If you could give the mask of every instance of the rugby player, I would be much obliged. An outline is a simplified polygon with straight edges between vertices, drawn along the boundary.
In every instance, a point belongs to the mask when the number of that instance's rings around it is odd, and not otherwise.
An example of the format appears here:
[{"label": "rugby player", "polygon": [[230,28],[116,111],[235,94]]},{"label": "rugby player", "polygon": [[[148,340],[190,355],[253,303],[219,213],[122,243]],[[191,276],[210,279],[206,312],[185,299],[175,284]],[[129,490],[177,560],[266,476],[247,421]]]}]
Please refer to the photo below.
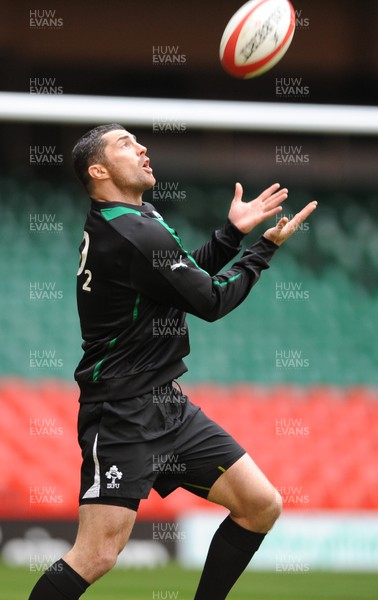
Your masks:
[{"label": "rugby player", "polygon": [[[152,205],[142,200],[143,193],[153,187],[156,181],[144,146],[120,124],[98,126],[80,138],[73,150],[74,168],[92,201],[85,225],[77,281],[77,297],[84,354],[74,374],[80,389],[78,432],[82,461],[78,535],[73,548],[45,572],[31,592],[30,600],[77,600],[88,587],[113,567],[133,528],[140,500],[147,498],[152,487],[164,498],[179,486],[226,508],[230,511],[213,537],[194,600],[221,600],[225,598],[280,515],[282,502],[278,492],[242,447],[235,440],[188,399],[175,381],[187,370],[183,358],[190,352],[185,316],[187,312],[207,321],[220,319],[244,301],[277,249],[316,208],[317,202],[311,202],[292,219],[283,217],[241,255],[227,272],[220,273],[223,267],[239,253],[243,237],[262,222],[279,214],[289,191],[275,183],[250,202],[242,202],[243,187],[237,182],[226,223],[199,249],[188,253],[175,230],[170,227]],[[164,334],[158,323],[174,323],[180,335]],[[182,467],[177,472],[167,469],[167,456]]]}]

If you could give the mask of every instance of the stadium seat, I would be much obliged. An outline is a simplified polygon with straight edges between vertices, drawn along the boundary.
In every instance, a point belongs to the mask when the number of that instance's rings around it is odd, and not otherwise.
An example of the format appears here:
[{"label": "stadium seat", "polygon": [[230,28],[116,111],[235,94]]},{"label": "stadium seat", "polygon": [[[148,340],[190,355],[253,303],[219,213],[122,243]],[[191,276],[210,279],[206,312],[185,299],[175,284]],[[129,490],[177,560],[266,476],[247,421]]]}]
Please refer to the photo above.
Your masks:
[{"label": "stadium seat", "polygon": [[[378,469],[378,412],[377,383],[378,345],[371,339],[378,312],[377,286],[378,246],[378,225],[371,217],[376,208],[376,195],[361,202],[352,195],[324,195],[319,200],[322,207],[308,231],[298,232],[284,250],[278,253],[249,298],[233,312],[215,323],[206,323],[188,315],[193,352],[186,360],[190,371],[182,379],[182,387],[203,410],[233,434],[251,454],[277,487],[303,489],[300,495],[310,498],[301,508],[377,509]],[[64,504],[58,509],[61,516],[76,517],[80,453],[76,442],[77,388],[72,382],[74,369],[83,352],[75,299],[75,277],[78,261],[78,252],[87,205],[78,192],[40,180],[27,182],[0,176],[0,201],[2,205],[2,226],[0,276],[6,283],[0,296],[0,327],[5,341],[0,347],[0,392],[2,407],[0,426],[0,451],[3,465],[0,489],[0,515],[16,516],[57,514],[57,507],[30,506],[28,482],[38,479],[64,490]],[[228,204],[228,188],[209,188],[194,182],[186,189],[193,202],[188,202],[182,212],[170,215],[187,248],[195,248],[208,238],[212,217],[218,226],[219,199]],[[142,503],[140,517],[157,514],[175,516],[182,507],[205,506],[204,501],[179,490],[163,501],[152,492],[151,501]],[[34,214],[52,214],[63,230],[44,234],[30,231],[30,216]],[[54,351],[62,361],[62,368],[32,368],[29,353],[38,350]],[[309,362],[309,368],[278,368],[275,353],[282,351],[300,352]],[[48,282],[62,292],[63,298],[37,301],[30,298],[30,284]],[[56,428],[63,428],[64,435],[46,436],[30,435],[30,419],[53,419]],[[284,300],[277,292],[282,285],[305,293],[296,300]],[[294,435],[280,430],[280,422],[291,424],[299,429]]]},{"label": "stadium seat", "polygon": [[[238,439],[283,495],[286,508],[307,509],[378,510],[378,474],[376,466],[378,462],[377,426],[378,420],[378,394],[371,388],[356,387],[352,388],[314,387],[302,388],[287,386],[264,388],[245,385],[229,387],[207,385],[187,387],[190,398]],[[37,382],[29,382],[15,378],[0,380],[0,396],[4,400],[0,428],[0,453],[3,465],[0,489],[0,515],[4,518],[76,518],[79,480],[80,454],[76,439],[77,390],[75,386],[56,380]],[[163,500],[153,491],[148,502],[142,502],[139,514],[141,518],[176,518],[180,511],[209,507],[205,501],[181,489]],[[30,502],[31,486],[53,490],[56,501],[46,505]],[[37,435],[31,428],[41,426],[50,426],[52,435]]]},{"label": "stadium seat", "polygon": [[[188,358],[189,372],[186,379],[190,384],[214,381],[229,385],[241,382],[269,385],[281,383],[308,385],[321,381],[333,385],[377,385],[376,366],[378,358],[378,346],[371,343],[371,329],[375,322],[378,306],[377,289],[377,224],[370,214],[377,202],[373,197],[362,204],[351,195],[337,194],[331,197],[319,198],[322,208],[308,231],[299,232],[272,261],[272,268],[262,274],[262,282],[256,286],[249,299],[231,314],[215,323],[204,323],[190,316],[191,342],[195,352]],[[3,205],[0,251],[8,259],[0,264],[0,274],[7,283],[0,298],[0,327],[7,342],[0,347],[0,377],[12,374],[29,379],[49,377],[71,380],[74,369],[81,356],[81,340],[75,300],[75,277],[78,261],[78,252],[87,205],[77,189],[73,194],[71,187],[57,189],[45,180],[25,181],[2,177],[0,181],[0,201]],[[195,248],[207,239],[211,228],[209,211],[214,210],[215,225],[219,224],[219,215],[204,199],[217,198],[213,205],[218,207],[220,198],[226,203],[230,191],[223,187],[207,189],[193,181],[186,189],[193,202],[185,203],[185,210],[171,215],[173,224],[177,225],[186,247]],[[29,353],[35,349],[55,349],[63,363],[61,369],[47,370],[30,368]],[[281,369],[276,367],[275,354],[282,348],[300,351],[310,360],[310,369]],[[30,231],[30,217],[37,214],[48,214],[63,226],[61,231],[41,233]],[[61,300],[31,300],[29,286],[36,282],[51,284],[64,295]],[[294,288],[298,285],[305,296],[296,300],[280,300],[276,288],[281,285]],[[358,214],[352,242],[349,235],[352,215]],[[359,326],[355,327],[355,314],[359,314]],[[303,200],[311,194],[301,192]]]}]

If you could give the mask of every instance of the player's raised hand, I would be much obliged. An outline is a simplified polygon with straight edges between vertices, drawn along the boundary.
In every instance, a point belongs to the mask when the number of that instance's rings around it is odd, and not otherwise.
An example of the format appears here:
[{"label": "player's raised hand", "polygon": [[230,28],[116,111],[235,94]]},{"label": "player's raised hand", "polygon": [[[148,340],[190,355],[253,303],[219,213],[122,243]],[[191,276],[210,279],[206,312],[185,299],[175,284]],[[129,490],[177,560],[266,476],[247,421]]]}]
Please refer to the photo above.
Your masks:
[{"label": "player's raised hand", "polygon": [[276,183],[265,190],[255,199],[249,202],[242,202],[243,189],[240,183],[236,183],[235,188],[235,194],[230,207],[228,218],[239,230],[245,234],[249,233],[252,229],[264,221],[278,214],[283,208],[279,205],[288,197],[288,191],[286,188],[280,189],[280,184]]},{"label": "player's raised hand", "polygon": [[286,217],[281,218],[275,227],[269,229],[262,235],[279,246],[284,242],[295,232],[298,227],[317,207],[317,201],[313,201],[308,204],[290,220]]}]

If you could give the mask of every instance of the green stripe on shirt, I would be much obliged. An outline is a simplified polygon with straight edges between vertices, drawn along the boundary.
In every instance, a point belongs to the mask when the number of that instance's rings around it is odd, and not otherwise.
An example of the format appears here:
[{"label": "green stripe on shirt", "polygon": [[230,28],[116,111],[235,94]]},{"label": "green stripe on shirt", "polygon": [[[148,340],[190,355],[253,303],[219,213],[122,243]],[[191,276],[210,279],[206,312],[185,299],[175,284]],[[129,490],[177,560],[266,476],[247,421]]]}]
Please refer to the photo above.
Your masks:
[{"label": "green stripe on shirt", "polygon": [[161,219],[153,218],[153,220],[155,220],[165,227],[165,228],[172,236],[178,244],[188,259],[201,271],[210,277],[209,273],[200,267],[195,260],[182,245],[180,238],[179,238],[174,230],[166,223]]},{"label": "green stripe on shirt", "polygon": [[241,273],[239,273],[231,277],[225,281],[219,282],[218,280],[214,280],[214,285],[222,286],[222,287],[227,285],[235,280],[241,276]]},{"label": "green stripe on shirt", "polygon": [[142,213],[138,210],[132,209],[126,207],[122,207],[116,206],[118,207],[114,207],[101,209],[101,213],[104,218],[108,221],[112,220],[126,214],[136,214],[140,216],[141,216]]},{"label": "green stripe on shirt", "polygon": [[103,359],[100,360],[95,366],[92,379],[94,381],[98,381],[100,373],[101,368],[103,363],[108,357],[111,353],[117,340],[117,338],[115,338],[109,342],[108,345],[107,351]]}]

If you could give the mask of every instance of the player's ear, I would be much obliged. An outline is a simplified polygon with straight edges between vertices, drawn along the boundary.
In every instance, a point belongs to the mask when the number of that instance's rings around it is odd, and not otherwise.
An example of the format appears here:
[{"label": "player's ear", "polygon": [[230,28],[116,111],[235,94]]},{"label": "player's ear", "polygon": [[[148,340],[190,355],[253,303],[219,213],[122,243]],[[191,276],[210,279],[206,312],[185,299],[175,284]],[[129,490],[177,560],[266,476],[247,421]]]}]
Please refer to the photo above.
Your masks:
[{"label": "player's ear", "polygon": [[97,164],[90,165],[88,168],[88,172],[91,178],[95,180],[99,180],[108,178],[109,176],[108,172],[105,166],[100,163],[95,163]]}]

